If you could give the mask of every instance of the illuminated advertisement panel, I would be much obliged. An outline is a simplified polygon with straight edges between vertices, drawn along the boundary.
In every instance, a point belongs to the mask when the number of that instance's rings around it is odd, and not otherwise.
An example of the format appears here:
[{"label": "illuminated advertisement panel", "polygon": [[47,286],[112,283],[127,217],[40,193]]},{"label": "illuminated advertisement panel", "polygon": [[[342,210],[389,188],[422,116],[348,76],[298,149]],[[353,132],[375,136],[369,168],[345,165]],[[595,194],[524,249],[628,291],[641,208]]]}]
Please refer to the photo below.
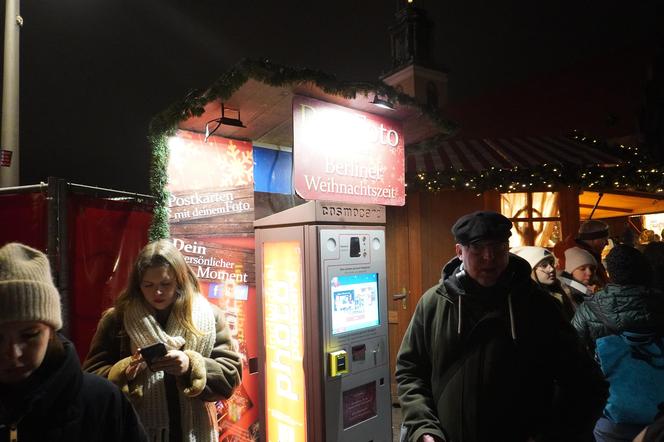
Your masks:
[{"label": "illuminated advertisement panel", "polygon": [[295,96],[293,102],[294,163],[293,170],[295,191],[304,199],[399,206],[405,205],[405,177],[404,138],[400,122],[380,116],[305,97]]},{"label": "illuminated advertisement panel", "polygon": [[167,169],[169,194],[167,207],[171,240],[181,253],[199,280],[201,292],[210,302],[220,307],[230,330],[232,348],[240,354],[242,362],[242,382],[231,397],[216,403],[220,442],[248,442],[257,440],[259,432],[259,384],[257,378],[251,375],[252,362],[258,358],[258,319],[254,313],[257,309],[255,282],[255,250],[253,224],[254,216],[253,167],[252,146],[250,142],[211,136],[206,140],[203,134],[180,130],[168,139],[169,152]]},{"label": "illuminated advertisement panel", "polygon": [[301,246],[299,241],[285,241],[281,242],[265,242],[263,250],[263,282],[265,349],[265,366],[267,442],[304,442],[306,438],[305,399],[305,380],[303,366],[302,275]]}]

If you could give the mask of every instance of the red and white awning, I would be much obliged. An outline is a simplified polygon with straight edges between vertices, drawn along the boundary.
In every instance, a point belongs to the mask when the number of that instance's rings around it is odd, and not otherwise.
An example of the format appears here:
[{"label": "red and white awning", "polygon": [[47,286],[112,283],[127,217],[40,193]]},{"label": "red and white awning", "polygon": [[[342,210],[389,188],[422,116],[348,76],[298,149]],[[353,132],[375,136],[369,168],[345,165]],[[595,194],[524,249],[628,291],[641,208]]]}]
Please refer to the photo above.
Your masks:
[{"label": "red and white awning", "polygon": [[461,170],[473,172],[479,172],[493,168],[503,169],[522,168],[526,169],[548,164],[584,166],[597,165],[612,166],[624,162],[619,157],[566,137],[532,137],[456,140],[441,141],[436,148],[420,148],[406,149],[406,173],[417,173],[450,170]]}]

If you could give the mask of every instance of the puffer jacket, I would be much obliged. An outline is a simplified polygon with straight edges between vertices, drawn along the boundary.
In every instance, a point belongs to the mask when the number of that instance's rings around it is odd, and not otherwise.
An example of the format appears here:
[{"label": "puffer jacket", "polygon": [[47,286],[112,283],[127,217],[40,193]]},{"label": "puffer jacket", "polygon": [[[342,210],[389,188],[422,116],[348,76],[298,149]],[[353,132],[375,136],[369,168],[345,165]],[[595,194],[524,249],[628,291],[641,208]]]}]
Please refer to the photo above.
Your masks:
[{"label": "puffer jacket", "polygon": [[497,285],[489,289],[480,287],[460,270],[460,261],[457,257],[444,266],[441,282],[427,291],[419,301],[397,356],[396,375],[403,416],[402,441],[415,442],[424,434],[430,434],[449,442],[524,441],[532,437],[539,441],[590,441],[594,421],[600,416],[607,394],[607,385],[597,367],[583,350],[571,325],[564,320],[554,298],[541,290],[529,276],[530,267],[526,260],[510,254],[509,265]]},{"label": "puffer jacket", "polygon": [[82,372],[77,355],[72,344],[63,337],[59,335],[64,347],[64,356],[48,356],[37,371],[19,385],[0,385],[0,441],[10,441],[10,430],[14,427],[18,442],[66,442],[75,441],[98,442],[114,442],[118,441],[137,442],[147,441],[147,437],[131,405],[117,387],[107,380],[95,375]]},{"label": "puffer jacket", "polygon": [[[664,332],[664,295],[659,290],[642,286],[631,285],[623,286],[610,284],[589,298],[578,308],[572,322],[582,341],[590,351],[594,351],[595,342],[598,338],[618,332],[628,331],[637,332]],[[610,330],[603,319],[597,316],[598,311],[608,319],[615,331]]]}]

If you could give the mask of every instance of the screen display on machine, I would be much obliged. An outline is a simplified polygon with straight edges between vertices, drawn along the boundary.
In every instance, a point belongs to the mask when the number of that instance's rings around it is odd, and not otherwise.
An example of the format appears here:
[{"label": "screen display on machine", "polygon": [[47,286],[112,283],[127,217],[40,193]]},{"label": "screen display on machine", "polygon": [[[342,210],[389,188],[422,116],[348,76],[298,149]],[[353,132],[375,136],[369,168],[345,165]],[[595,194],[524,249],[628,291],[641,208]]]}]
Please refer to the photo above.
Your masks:
[{"label": "screen display on machine", "polygon": [[378,288],[378,274],[373,272],[368,274],[346,275],[336,276],[331,279],[331,286],[332,334],[334,335],[346,332],[355,331],[379,325]]}]

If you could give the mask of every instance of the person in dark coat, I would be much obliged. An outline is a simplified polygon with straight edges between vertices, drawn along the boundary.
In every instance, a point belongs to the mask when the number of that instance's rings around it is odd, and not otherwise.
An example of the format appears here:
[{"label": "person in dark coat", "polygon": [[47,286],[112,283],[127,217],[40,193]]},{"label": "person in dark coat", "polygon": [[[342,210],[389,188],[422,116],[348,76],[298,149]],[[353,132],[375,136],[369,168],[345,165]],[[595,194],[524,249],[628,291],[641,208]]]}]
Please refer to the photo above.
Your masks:
[{"label": "person in dark coat", "polygon": [[593,424],[600,415],[607,393],[607,387],[597,366],[583,350],[572,327],[563,317],[554,298],[540,289],[530,277],[531,269],[527,261],[509,253],[508,244],[512,223],[502,215],[492,212],[476,212],[460,218],[451,229],[456,241],[456,256],[443,268],[441,282],[427,291],[419,301],[397,356],[396,376],[403,417],[400,440],[408,442],[466,442],[497,441],[524,442],[530,440],[565,441],[569,442],[591,440]]},{"label": "person in dark coat", "polygon": [[75,349],[69,341],[55,331],[62,327],[59,293],[52,281],[48,260],[42,252],[17,243],[11,243],[0,248],[0,440],[28,442],[89,441],[109,442],[114,441],[140,442],[147,441],[147,437],[131,405],[118,388],[108,381],[98,376],[82,372]]},{"label": "person in dark coat", "polygon": [[[617,245],[607,255],[606,261],[611,283],[585,301],[577,310],[572,323],[587,348],[594,353],[595,341],[602,337],[626,331],[639,333],[664,332],[664,295],[659,291],[650,287],[651,269],[645,257],[635,248],[625,245]],[[631,441],[641,429],[642,425],[617,424],[612,422],[605,416],[598,420],[595,430],[596,439],[600,441]]]}]

